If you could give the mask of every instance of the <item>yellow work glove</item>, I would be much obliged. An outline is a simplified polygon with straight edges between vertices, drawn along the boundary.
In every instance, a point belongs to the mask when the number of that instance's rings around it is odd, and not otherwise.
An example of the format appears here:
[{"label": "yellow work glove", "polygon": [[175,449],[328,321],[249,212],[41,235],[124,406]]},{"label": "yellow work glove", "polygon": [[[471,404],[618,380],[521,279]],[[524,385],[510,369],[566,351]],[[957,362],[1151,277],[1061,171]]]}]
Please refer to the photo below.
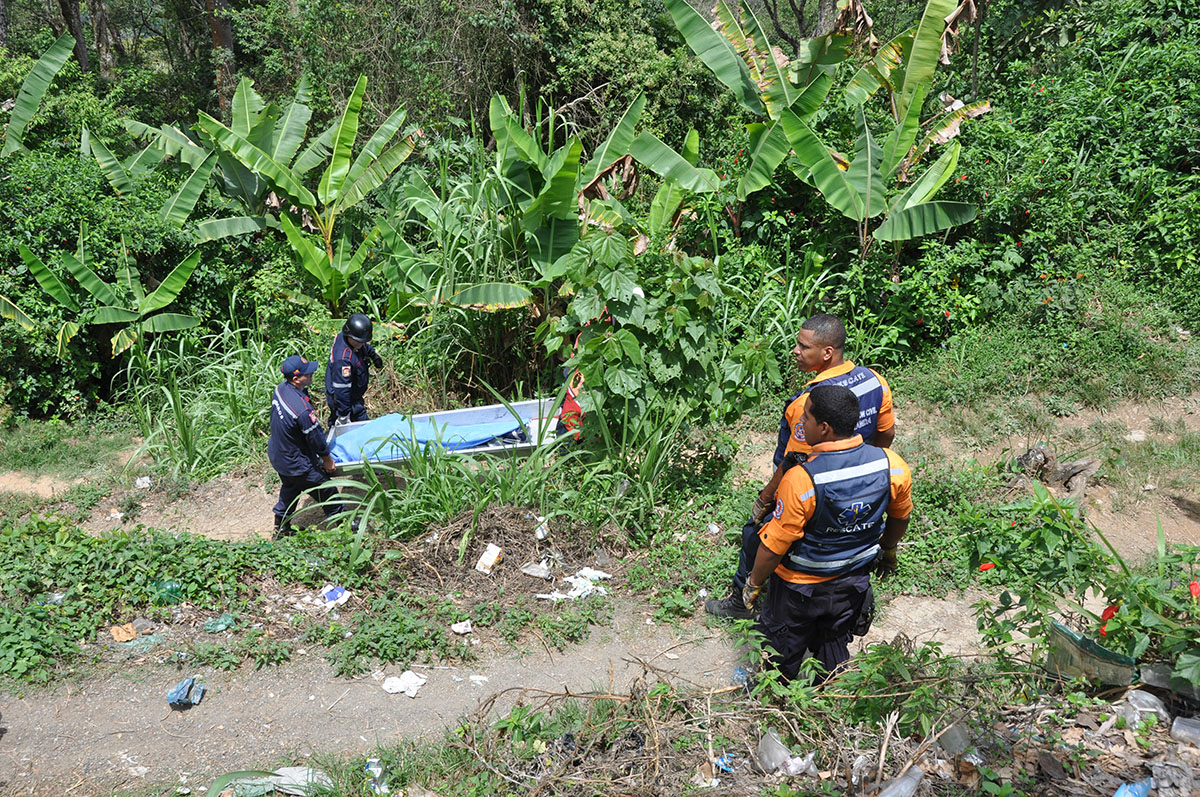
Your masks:
[{"label": "yellow work glove", "polygon": [[744,607],[748,610],[753,610],[755,602],[765,589],[765,583],[761,585],[752,585],[748,580],[742,591],[742,598]]},{"label": "yellow work glove", "polygon": [[876,573],[881,577],[887,577],[895,573],[898,567],[897,554],[897,549],[893,547],[894,548],[882,549],[876,564]]}]

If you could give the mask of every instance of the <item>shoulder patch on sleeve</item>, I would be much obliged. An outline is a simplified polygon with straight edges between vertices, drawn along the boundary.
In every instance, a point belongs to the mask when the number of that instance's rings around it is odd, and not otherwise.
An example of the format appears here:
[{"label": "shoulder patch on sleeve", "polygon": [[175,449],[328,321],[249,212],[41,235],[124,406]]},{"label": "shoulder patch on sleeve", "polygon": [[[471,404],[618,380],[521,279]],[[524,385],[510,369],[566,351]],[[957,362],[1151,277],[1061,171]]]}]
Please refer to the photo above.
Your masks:
[{"label": "shoulder patch on sleeve", "polygon": [[309,421],[315,424],[319,422],[314,411],[309,411]]},{"label": "shoulder patch on sleeve", "polygon": [[351,376],[352,368],[350,365],[344,365],[341,369],[341,373],[343,378],[348,378]]},{"label": "shoulder patch on sleeve", "polygon": [[783,513],[784,507],[782,500],[777,498],[775,508],[773,512],[773,518],[777,520],[780,519]]}]

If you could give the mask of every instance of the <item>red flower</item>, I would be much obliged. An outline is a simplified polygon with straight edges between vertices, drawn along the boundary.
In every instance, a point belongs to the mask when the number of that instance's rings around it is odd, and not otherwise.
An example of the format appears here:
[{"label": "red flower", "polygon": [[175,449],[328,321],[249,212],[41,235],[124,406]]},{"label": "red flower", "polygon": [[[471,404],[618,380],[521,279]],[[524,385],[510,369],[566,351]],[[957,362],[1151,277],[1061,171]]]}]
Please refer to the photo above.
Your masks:
[{"label": "red flower", "polygon": [[1200,599],[1200,582],[1194,580],[1189,583],[1188,587],[1193,599]]},{"label": "red flower", "polygon": [[993,569],[996,565],[991,562],[985,562],[979,566],[978,570],[981,572],[987,571]]},{"label": "red flower", "polygon": [[1102,637],[1107,635],[1106,628],[1106,622],[1099,627],[1099,633]]},{"label": "red flower", "polygon": [[1116,615],[1119,606],[1113,605],[1105,608],[1101,615],[1101,620],[1106,622]]}]

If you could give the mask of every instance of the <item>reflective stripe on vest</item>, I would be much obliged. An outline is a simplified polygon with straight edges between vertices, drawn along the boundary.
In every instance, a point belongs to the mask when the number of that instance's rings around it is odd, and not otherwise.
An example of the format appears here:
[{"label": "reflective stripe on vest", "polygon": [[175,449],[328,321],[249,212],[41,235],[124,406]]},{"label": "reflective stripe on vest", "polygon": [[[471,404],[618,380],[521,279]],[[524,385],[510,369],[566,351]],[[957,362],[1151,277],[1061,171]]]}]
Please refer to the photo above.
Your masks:
[{"label": "reflective stripe on vest", "polygon": [[891,494],[891,465],[883,449],[863,444],[849,450],[822,452],[801,464],[812,479],[816,502],[814,513],[806,522],[804,536],[792,544],[782,564],[789,569],[816,576],[839,576],[869,564],[881,550],[878,542],[883,530],[884,516]]},{"label": "reflective stripe on vest", "polygon": [[[802,392],[806,393],[817,387],[831,385],[847,387],[858,397],[860,405],[860,415],[853,433],[862,435],[864,442],[871,443],[876,431],[876,426],[881,409],[884,393],[883,386],[876,374],[868,368],[856,365],[850,372],[823,380],[808,387]],[[801,433],[797,429],[793,431],[797,440],[803,440]]]}]

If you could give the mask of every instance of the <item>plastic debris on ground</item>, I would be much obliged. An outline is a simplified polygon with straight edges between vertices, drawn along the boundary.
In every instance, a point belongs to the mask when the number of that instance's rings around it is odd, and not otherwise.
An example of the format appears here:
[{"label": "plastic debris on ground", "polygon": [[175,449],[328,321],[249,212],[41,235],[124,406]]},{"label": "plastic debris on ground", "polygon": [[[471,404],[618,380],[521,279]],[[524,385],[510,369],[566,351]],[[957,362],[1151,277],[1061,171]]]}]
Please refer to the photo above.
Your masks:
[{"label": "plastic debris on ground", "polygon": [[303,797],[333,788],[334,784],[327,774],[322,771],[306,767],[282,767],[271,776],[235,781],[233,791],[234,797],[260,797],[277,791],[285,794]]},{"label": "plastic debris on ground", "polygon": [[972,743],[972,738],[962,723],[955,723],[947,728],[938,739],[937,744],[948,757],[955,757],[965,751]]},{"label": "plastic debris on ground", "polygon": [[548,559],[544,559],[540,562],[536,563],[527,563],[521,567],[521,572],[526,575],[536,578],[547,580],[551,578],[552,572],[551,564]]},{"label": "plastic debris on ground", "polygon": [[715,523],[709,523],[706,528],[707,533],[711,535],[719,535],[721,531],[720,527]]},{"label": "plastic debris on ground", "polygon": [[205,690],[204,684],[198,683],[196,677],[190,677],[181,681],[167,693],[167,701],[170,707],[176,709],[185,709],[201,703]]},{"label": "plastic debris on ground", "polygon": [[910,797],[915,794],[918,787],[925,775],[924,770],[914,765],[900,777],[884,782],[875,797]]},{"label": "plastic debris on ground", "polygon": [[534,530],[535,538],[540,541],[547,539],[550,533],[548,522],[546,518],[542,516],[537,516],[535,519],[538,524]]},{"label": "plastic debris on ground", "polygon": [[487,676],[479,675],[470,675],[469,679],[473,684],[477,686],[481,686],[489,681],[489,679]]},{"label": "plastic debris on ground", "polygon": [[398,677],[393,676],[384,680],[382,686],[385,692],[392,694],[403,693],[411,698],[415,698],[419,690],[427,681],[427,677],[408,670]]},{"label": "plastic debris on ground", "polygon": [[1154,785],[1152,777],[1133,784],[1123,784],[1114,792],[1114,797],[1148,797]]},{"label": "plastic debris on ground", "polygon": [[1159,724],[1165,726],[1171,721],[1171,717],[1162,701],[1156,696],[1146,691],[1135,689],[1126,693],[1125,700],[1128,704],[1138,711],[1139,715],[1153,714],[1157,717]]},{"label": "plastic debris on ground", "polygon": [[345,603],[351,596],[352,592],[339,585],[325,584],[319,593],[324,602],[322,608],[327,611]]},{"label": "plastic debris on ground", "polygon": [[729,753],[725,753],[713,760],[713,765],[719,770],[729,773],[733,773],[732,761],[735,756]]},{"label": "plastic debris on ground", "polygon": [[1191,718],[1177,717],[1171,726],[1170,735],[1172,739],[1195,746],[1200,747],[1200,718]]},{"label": "plastic debris on ground", "polygon": [[208,633],[218,633],[227,630],[233,626],[236,618],[231,612],[225,612],[220,615],[210,619],[203,624],[203,630]]},{"label": "plastic debris on ground", "polygon": [[154,628],[154,624],[149,619],[142,617],[138,617],[133,620],[132,623],[134,630],[140,635],[147,635],[153,632]]},{"label": "plastic debris on ground", "polygon": [[149,475],[137,477],[135,480],[135,488],[140,490],[150,488],[152,485],[152,480]]},{"label": "plastic debris on ground", "polygon": [[768,774],[779,772],[787,776],[810,775],[817,775],[818,771],[814,763],[815,751],[810,753],[806,756],[795,756],[788,747],[783,744],[774,730],[769,730],[760,739],[757,750],[758,762],[763,771]]},{"label": "plastic debris on ground", "polygon": [[851,769],[851,782],[853,786],[857,788],[863,781],[863,777],[867,770],[870,760],[865,754],[859,754],[853,763]]},{"label": "plastic debris on ground", "polygon": [[473,630],[472,623],[469,619],[461,622],[453,624],[450,627],[453,633],[461,635],[471,634]]},{"label": "plastic debris on ground", "polygon": [[365,764],[365,770],[369,778],[366,788],[367,794],[376,795],[387,795],[391,794],[390,789],[387,784],[383,779],[383,767],[380,759],[368,759]]},{"label": "plastic debris on ground", "polygon": [[607,590],[596,582],[612,577],[609,573],[589,567],[583,567],[575,574],[564,578],[564,585],[570,585],[567,591],[556,590],[550,593],[538,593],[534,597],[555,602],[563,600],[575,600],[593,595],[608,595]]},{"label": "plastic debris on ground", "polygon": [[713,764],[711,761],[705,761],[696,771],[691,779],[691,784],[699,788],[715,788],[720,785],[720,781],[715,775]]},{"label": "plastic debris on ground", "polygon": [[750,674],[746,667],[738,666],[735,669],[731,678],[731,685],[741,685],[746,684],[749,679]]},{"label": "plastic debris on ground", "polygon": [[490,574],[493,568],[503,555],[502,548],[490,542],[475,564],[474,570],[486,574]]},{"label": "plastic debris on ground", "polygon": [[158,634],[148,634],[127,642],[120,643],[121,647],[130,653],[126,654],[132,656],[147,653],[159,644],[163,642],[163,636]]}]

